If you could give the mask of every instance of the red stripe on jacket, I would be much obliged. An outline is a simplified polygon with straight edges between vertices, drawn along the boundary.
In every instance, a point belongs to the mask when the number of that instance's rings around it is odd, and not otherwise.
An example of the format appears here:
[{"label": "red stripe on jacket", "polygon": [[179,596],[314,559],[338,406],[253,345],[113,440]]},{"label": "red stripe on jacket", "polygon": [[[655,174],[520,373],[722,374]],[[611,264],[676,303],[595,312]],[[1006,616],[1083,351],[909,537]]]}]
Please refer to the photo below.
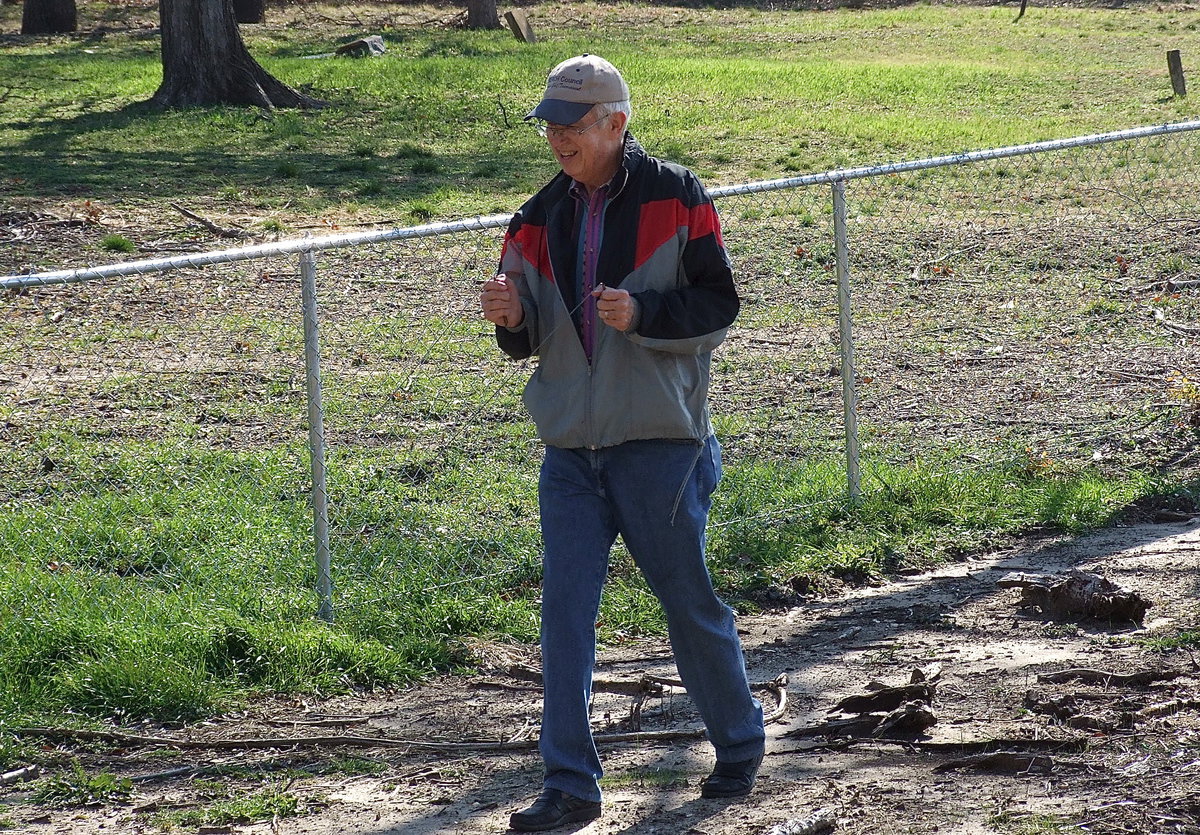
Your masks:
[{"label": "red stripe on jacket", "polygon": [[710,234],[715,235],[718,245],[723,245],[719,221],[715,207],[712,203],[702,203],[689,208],[677,199],[665,199],[642,204],[639,221],[634,269],[642,266],[658,249],[675,235],[680,227],[687,226],[689,242]]},{"label": "red stripe on jacket", "polygon": [[523,257],[532,264],[535,270],[550,281],[554,281],[548,246],[548,239],[545,226],[523,223],[514,235],[506,235],[503,245],[501,257],[502,263],[510,245],[514,243],[519,246]]}]

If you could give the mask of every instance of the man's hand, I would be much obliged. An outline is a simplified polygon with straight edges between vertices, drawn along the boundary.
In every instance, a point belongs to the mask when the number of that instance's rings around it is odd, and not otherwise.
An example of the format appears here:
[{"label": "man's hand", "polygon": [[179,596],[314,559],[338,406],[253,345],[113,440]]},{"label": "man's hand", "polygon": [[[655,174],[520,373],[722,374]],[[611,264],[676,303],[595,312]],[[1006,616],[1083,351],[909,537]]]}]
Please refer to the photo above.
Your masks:
[{"label": "man's hand", "polygon": [[496,325],[508,328],[519,327],[524,317],[524,311],[517,291],[508,281],[507,276],[502,273],[484,283],[481,293],[481,307],[484,318]]},{"label": "man's hand", "polygon": [[622,332],[628,331],[635,326],[638,314],[638,308],[637,301],[625,290],[605,287],[601,285],[593,291],[593,295],[596,299],[597,315],[603,323]]}]

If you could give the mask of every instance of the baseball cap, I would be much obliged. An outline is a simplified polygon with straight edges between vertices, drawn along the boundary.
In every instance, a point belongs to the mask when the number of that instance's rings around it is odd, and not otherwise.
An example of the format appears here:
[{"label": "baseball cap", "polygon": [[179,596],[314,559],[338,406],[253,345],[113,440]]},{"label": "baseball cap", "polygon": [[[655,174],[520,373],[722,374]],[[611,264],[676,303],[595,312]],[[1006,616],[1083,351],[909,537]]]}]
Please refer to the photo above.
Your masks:
[{"label": "baseball cap", "polygon": [[600,57],[588,54],[584,54],[561,62],[550,71],[543,97],[540,103],[524,117],[526,121],[535,118],[561,125],[573,124],[583,118],[595,104],[629,100],[629,89],[619,72],[612,64]]}]

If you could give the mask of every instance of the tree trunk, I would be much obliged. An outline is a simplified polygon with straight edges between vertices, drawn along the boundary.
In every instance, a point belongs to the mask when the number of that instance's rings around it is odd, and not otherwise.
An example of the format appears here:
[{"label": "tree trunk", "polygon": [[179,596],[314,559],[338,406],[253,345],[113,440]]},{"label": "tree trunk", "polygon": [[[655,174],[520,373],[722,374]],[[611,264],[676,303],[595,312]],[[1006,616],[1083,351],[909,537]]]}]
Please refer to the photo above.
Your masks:
[{"label": "tree trunk", "polygon": [[271,109],[275,107],[319,107],[325,103],[309,97],[276,80],[255,61],[246,49],[235,21],[232,0],[160,0],[163,81],[150,103],[155,106],[177,108],[221,104],[248,105]]},{"label": "tree trunk", "polygon": [[77,13],[75,0],[25,0],[22,16],[21,35],[62,33],[73,32],[77,30]]},{"label": "tree trunk", "polygon": [[247,23],[263,23],[265,14],[265,0],[234,0],[233,4],[236,22],[240,24]]},{"label": "tree trunk", "polygon": [[467,0],[467,29],[502,29],[498,14],[496,0]]}]

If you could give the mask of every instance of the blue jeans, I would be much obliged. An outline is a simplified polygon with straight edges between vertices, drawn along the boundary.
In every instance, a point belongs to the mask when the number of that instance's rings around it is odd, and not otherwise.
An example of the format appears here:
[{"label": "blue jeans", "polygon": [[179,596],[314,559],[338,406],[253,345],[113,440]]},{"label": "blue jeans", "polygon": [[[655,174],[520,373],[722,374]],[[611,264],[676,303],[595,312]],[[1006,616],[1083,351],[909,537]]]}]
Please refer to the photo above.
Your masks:
[{"label": "blue jeans", "polygon": [[544,556],[541,638],[545,695],[539,748],[545,765],[544,785],[584,799],[599,800],[602,768],[590,731],[588,711],[595,654],[595,625],[610,552],[618,533],[663,607],[679,675],[700,713],[718,760],[734,762],[753,758],[763,751],[765,737],[761,704],[751,695],[733,613],[715,594],[705,562],[705,527],[713,493],[721,474],[720,448],[714,436],[704,442],[634,441],[599,450],[547,448],[540,475],[539,490]]}]

